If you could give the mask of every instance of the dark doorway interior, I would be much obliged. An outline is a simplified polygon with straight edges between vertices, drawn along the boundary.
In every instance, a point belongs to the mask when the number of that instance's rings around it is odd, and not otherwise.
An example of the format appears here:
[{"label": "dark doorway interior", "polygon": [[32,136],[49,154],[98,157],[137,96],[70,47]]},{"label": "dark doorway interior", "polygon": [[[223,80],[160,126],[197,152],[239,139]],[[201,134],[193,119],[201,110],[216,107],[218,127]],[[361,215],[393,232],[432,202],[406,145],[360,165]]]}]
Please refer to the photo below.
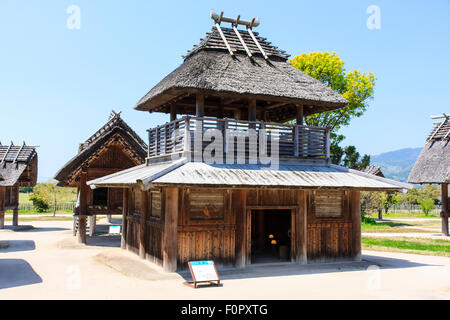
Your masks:
[{"label": "dark doorway interior", "polygon": [[108,188],[97,188],[93,190],[93,205],[107,206],[108,204]]},{"label": "dark doorway interior", "polygon": [[272,209],[268,210],[256,210],[252,211],[251,231],[251,263],[266,263],[285,262],[291,260],[291,210],[277,210]]}]

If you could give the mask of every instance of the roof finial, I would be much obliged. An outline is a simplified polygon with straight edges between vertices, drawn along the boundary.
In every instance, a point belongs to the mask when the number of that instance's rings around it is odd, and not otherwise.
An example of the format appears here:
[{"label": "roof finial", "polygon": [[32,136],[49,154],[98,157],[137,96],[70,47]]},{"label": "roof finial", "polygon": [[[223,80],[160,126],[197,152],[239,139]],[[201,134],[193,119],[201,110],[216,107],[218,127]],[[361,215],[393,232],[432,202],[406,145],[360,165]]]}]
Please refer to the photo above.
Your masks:
[{"label": "roof finial", "polygon": [[211,10],[210,15],[211,19],[213,19],[216,23],[220,25],[221,22],[227,22],[233,24],[237,26],[239,25],[243,25],[248,27],[251,28],[259,26],[260,22],[259,18],[258,17],[254,18],[250,21],[241,20],[239,14],[237,18],[237,19],[230,18],[226,17],[223,16],[223,12],[222,11],[220,15],[216,14],[213,10]]}]

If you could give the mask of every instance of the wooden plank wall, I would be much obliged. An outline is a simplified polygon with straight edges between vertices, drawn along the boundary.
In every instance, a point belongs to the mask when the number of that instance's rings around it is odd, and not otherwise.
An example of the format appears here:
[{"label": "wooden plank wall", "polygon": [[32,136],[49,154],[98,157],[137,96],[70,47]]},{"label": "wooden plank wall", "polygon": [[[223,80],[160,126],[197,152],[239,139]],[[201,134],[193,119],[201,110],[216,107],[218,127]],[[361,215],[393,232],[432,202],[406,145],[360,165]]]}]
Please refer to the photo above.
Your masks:
[{"label": "wooden plank wall", "polygon": [[[307,192],[307,218],[308,222],[307,241],[307,252],[308,262],[321,262],[352,258],[352,224],[349,207],[350,191],[340,191],[341,197],[335,197],[337,190],[320,190]],[[328,202],[330,216],[326,217],[324,211],[326,211],[324,207],[325,205],[322,200],[327,197],[331,197]],[[316,216],[316,206],[319,213],[320,217]],[[342,212],[340,216],[336,216],[338,212]],[[336,201],[340,198],[340,203]],[[340,208],[335,207],[340,204]]]},{"label": "wooden plank wall", "polygon": [[222,266],[228,266],[233,264],[235,259],[235,218],[231,208],[231,191],[223,189],[190,188],[180,189],[180,205],[181,205],[178,223],[178,269],[182,269],[187,267],[187,262],[191,260],[197,260],[214,259],[217,265]]}]

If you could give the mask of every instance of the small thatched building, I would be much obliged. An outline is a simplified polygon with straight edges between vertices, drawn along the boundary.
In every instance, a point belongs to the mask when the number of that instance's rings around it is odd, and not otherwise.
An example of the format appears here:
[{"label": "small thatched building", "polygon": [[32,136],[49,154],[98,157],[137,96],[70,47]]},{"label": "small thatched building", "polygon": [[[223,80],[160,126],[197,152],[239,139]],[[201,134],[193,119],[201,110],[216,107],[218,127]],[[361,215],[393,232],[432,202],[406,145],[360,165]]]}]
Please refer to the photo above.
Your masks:
[{"label": "small thatched building", "polygon": [[[330,164],[329,143],[329,128],[303,126],[303,116],[346,106],[347,100],[326,86],[288,64],[288,55],[254,32],[255,20],[251,22],[221,17],[214,18],[215,26],[185,58],[183,64],[173,71],[145,95],[136,106],[136,110],[171,113],[171,122],[149,130],[149,146],[146,164],[87,182],[95,189],[104,187],[125,188],[123,219],[123,247],[163,266],[166,272],[186,268],[189,260],[214,259],[218,266],[229,265],[244,267],[250,264],[286,261],[301,263],[361,258],[361,237],[360,190],[397,190],[402,188],[393,181]],[[270,168],[262,159],[270,153],[275,168]],[[231,28],[222,28],[221,22],[232,22]],[[211,151],[212,134],[216,145]],[[290,120],[296,120],[296,124],[285,124]],[[177,114],[188,115],[177,119]],[[236,27],[245,25],[245,31]],[[212,163],[209,158],[213,154],[215,158]]]},{"label": "small thatched building", "polygon": [[374,165],[370,165],[368,166],[362,170],[361,171],[366,173],[374,175],[380,177],[385,177],[381,170],[381,167]]},{"label": "small thatched building", "polygon": [[4,229],[4,215],[6,210],[13,210],[13,226],[18,226],[18,220],[19,192],[19,187],[32,187],[37,183],[38,169],[38,158],[36,150],[36,147],[26,145],[25,142],[21,145],[15,146],[11,141],[11,145],[2,145],[0,142],[0,229]]},{"label": "small thatched building", "polygon": [[[107,123],[79,146],[78,154],[62,167],[55,176],[59,186],[68,187],[74,187],[78,189],[78,199],[75,214],[76,221],[86,224],[86,217],[90,216],[90,234],[92,235],[95,229],[95,215],[122,214],[122,188],[100,188],[92,191],[85,183],[89,180],[98,178],[144,163],[147,155],[147,145],[125,122],[120,116],[120,114],[113,111]],[[85,243],[85,233],[79,233],[79,240]]]},{"label": "small thatched building", "polygon": [[408,178],[408,183],[421,184],[441,184],[441,197],[442,209],[441,213],[442,223],[442,234],[448,236],[448,210],[449,206],[448,201],[448,185],[450,181],[450,115],[444,113],[442,116],[432,117],[432,119],[440,119],[440,121],[436,122],[427,138],[426,143],[419,156]]}]

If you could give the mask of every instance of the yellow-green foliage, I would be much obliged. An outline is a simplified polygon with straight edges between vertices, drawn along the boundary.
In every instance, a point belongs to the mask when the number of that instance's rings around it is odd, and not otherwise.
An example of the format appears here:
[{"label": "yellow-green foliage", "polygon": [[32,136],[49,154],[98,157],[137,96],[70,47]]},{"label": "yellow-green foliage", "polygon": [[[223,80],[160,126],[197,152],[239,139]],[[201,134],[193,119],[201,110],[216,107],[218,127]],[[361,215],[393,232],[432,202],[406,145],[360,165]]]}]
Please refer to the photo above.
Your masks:
[{"label": "yellow-green foliage", "polygon": [[331,53],[327,52],[313,52],[306,54],[301,54],[289,60],[291,65],[323,83],[343,96],[349,102],[347,106],[337,110],[311,115],[306,118],[307,123],[313,125],[326,126],[338,129],[342,126],[348,125],[350,120],[354,117],[360,117],[364,112],[368,105],[368,101],[373,98],[375,82],[376,78],[372,72],[366,73],[359,70],[354,70],[347,73],[344,67],[344,62],[335,52]]}]

